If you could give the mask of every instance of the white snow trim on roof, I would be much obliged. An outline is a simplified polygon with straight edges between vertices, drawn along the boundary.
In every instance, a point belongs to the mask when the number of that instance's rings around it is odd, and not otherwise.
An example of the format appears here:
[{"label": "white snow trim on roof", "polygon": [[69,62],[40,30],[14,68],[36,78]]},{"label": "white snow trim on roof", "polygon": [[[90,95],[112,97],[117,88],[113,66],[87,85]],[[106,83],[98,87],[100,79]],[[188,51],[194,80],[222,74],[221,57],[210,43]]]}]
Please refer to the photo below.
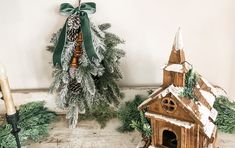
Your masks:
[{"label": "white snow trim on roof", "polygon": [[164,67],[166,71],[171,71],[181,73],[185,72],[184,71],[184,69],[188,70],[192,68],[192,66],[188,63],[187,62],[183,64],[173,64],[167,65]]},{"label": "white snow trim on roof", "polygon": [[218,97],[218,96],[225,95],[225,92],[223,90],[216,88],[205,79],[206,78],[201,77],[201,79],[204,83],[205,85],[211,89],[211,91],[214,95]]},{"label": "white snow trim on roof", "polygon": [[206,135],[207,135],[210,139],[212,135],[214,130],[215,126],[212,122],[208,122],[206,126],[203,128]]},{"label": "white snow trim on roof", "polygon": [[178,126],[184,127],[186,128],[190,128],[194,126],[194,125],[195,124],[184,121],[182,121],[172,118],[171,118],[161,115],[151,113],[147,112],[144,114],[149,117],[154,117],[152,118],[163,120],[170,123],[175,125]]},{"label": "white snow trim on roof", "polygon": [[171,93],[178,99],[180,98],[178,97],[181,91],[182,93],[183,89],[182,87],[175,87],[173,84],[171,85],[164,90],[156,96],[159,97],[166,97],[167,94]]},{"label": "white snow trim on roof", "polygon": [[200,92],[202,95],[204,97],[211,107],[213,107],[214,101],[215,103],[215,99],[214,95],[209,92],[202,90],[200,90]]},{"label": "white snow trim on roof", "polygon": [[183,71],[183,65],[181,64],[172,64],[168,66],[166,66],[165,70],[168,71],[170,71],[182,73]]},{"label": "white snow trim on roof", "polygon": [[209,122],[209,118],[210,114],[211,113],[209,109],[201,103],[199,103],[198,108],[199,114],[200,112],[200,120],[204,126],[208,123],[206,122]]},{"label": "white snow trim on roof", "polygon": [[139,108],[140,108],[144,105],[153,100],[155,99],[153,98],[149,98],[147,99],[141,103],[138,107]]},{"label": "white snow trim on roof", "polygon": [[200,113],[200,121],[202,122],[203,126],[204,133],[210,138],[212,135],[213,131],[215,127],[215,125],[209,120],[210,114],[211,116],[211,111],[205,106],[203,104],[199,103],[198,108],[198,109]]},{"label": "white snow trim on roof", "polygon": [[157,88],[151,95],[149,95],[150,98],[155,96],[153,95],[157,95],[155,94],[160,91],[162,88],[163,87],[161,87]]},{"label": "white snow trim on roof", "polygon": [[[179,100],[181,99],[178,97],[180,93],[181,91],[182,93],[183,88],[181,87],[176,87],[173,85],[171,85],[157,95],[155,96],[150,95],[150,98],[149,98],[140,104],[139,107],[140,108],[144,105],[153,100],[157,98],[161,98],[166,97],[167,94],[171,93]],[[156,90],[155,92],[159,91],[160,90]]]},{"label": "white snow trim on roof", "polygon": [[200,86],[197,81],[196,86],[196,88],[200,89]]},{"label": "white snow trim on roof", "polygon": [[212,108],[211,110],[210,117],[213,121],[215,121],[217,117],[218,113],[216,109]]}]

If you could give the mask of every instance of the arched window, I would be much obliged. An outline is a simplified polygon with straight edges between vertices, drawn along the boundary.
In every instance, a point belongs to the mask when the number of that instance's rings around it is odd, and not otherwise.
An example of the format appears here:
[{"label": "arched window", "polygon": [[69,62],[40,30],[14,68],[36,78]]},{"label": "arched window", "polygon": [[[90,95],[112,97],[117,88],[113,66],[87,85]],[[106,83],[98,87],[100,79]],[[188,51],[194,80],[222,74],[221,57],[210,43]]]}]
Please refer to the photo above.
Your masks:
[{"label": "arched window", "polygon": [[168,97],[167,98],[163,98],[162,101],[162,108],[166,111],[171,113],[175,111],[177,107],[176,102],[172,99]]}]

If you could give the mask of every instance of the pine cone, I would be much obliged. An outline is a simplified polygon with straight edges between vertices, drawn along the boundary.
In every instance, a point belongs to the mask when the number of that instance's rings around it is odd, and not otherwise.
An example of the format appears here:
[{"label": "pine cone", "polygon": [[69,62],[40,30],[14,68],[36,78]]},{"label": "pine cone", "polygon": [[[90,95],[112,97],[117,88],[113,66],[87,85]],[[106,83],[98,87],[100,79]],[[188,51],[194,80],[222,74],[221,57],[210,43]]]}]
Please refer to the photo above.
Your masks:
[{"label": "pine cone", "polygon": [[70,42],[74,42],[77,38],[80,31],[80,29],[75,29],[77,30],[72,29],[68,29],[67,32],[67,40]]},{"label": "pine cone", "polygon": [[73,42],[75,41],[78,36],[78,34],[80,31],[80,20],[79,15],[74,14],[70,16],[69,16],[67,24],[68,29],[67,30],[67,37],[68,41]]},{"label": "pine cone", "polygon": [[69,90],[75,93],[78,93],[80,89],[80,85],[81,87],[80,83],[78,83],[76,79],[72,79],[69,83],[68,88]]},{"label": "pine cone", "polygon": [[81,16],[74,14],[70,16],[69,15],[68,22],[68,29],[72,29],[76,30],[79,29],[80,25],[80,17]]}]

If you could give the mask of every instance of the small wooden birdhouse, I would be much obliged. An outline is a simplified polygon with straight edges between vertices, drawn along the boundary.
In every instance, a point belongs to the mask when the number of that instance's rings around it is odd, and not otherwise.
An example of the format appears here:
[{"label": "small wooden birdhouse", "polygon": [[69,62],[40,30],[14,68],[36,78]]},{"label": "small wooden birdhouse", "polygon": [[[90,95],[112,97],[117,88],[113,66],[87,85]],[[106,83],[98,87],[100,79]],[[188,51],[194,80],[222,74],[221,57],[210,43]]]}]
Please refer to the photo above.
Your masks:
[{"label": "small wooden birdhouse", "polygon": [[184,90],[186,75],[192,67],[185,59],[183,48],[182,36],[179,29],[176,34],[174,42],[172,51],[167,65],[163,69],[163,82],[162,86],[150,95],[148,99],[143,102],[138,108],[146,111],[145,116],[150,119],[151,123],[152,133],[152,141],[151,148],[159,147],[180,148],[205,148],[209,147],[214,148],[217,134],[217,129],[214,123],[218,113],[213,107],[214,102],[217,95],[217,89],[207,81],[200,75],[198,75],[195,88],[193,90],[196,100],[191,99],[181,95]]}]

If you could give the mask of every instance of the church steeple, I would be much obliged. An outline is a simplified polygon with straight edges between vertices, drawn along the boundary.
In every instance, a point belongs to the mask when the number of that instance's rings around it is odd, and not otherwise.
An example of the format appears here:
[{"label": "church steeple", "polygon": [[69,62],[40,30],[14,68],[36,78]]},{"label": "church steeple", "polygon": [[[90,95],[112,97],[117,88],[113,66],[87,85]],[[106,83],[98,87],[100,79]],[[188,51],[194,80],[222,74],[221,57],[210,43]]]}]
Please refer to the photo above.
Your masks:
[{"label": "church steeple", "polygon": [[180,64],[184,62],[185,60],[185,55],[183,50],[184,48],[182,37],[181,30],[180,32],[180,28],[179,28],[175,36],[175,37],[171,53],[169,60],[169,63],[172,64]]},{"label": "church steeple", "polygon": [[167,87],[168,86],[172,84],[175,86],[179,87],[183,87],[185,84],[184,80],[185,76],[185,75],[190,68],[191,66],[186,62],[185,61],[185,55],[183,50],[184,48],[181,32],[179,28],[175,36],[175,37],[171,53],[168,63],[164,68],[163,82],[163,86]]}]

